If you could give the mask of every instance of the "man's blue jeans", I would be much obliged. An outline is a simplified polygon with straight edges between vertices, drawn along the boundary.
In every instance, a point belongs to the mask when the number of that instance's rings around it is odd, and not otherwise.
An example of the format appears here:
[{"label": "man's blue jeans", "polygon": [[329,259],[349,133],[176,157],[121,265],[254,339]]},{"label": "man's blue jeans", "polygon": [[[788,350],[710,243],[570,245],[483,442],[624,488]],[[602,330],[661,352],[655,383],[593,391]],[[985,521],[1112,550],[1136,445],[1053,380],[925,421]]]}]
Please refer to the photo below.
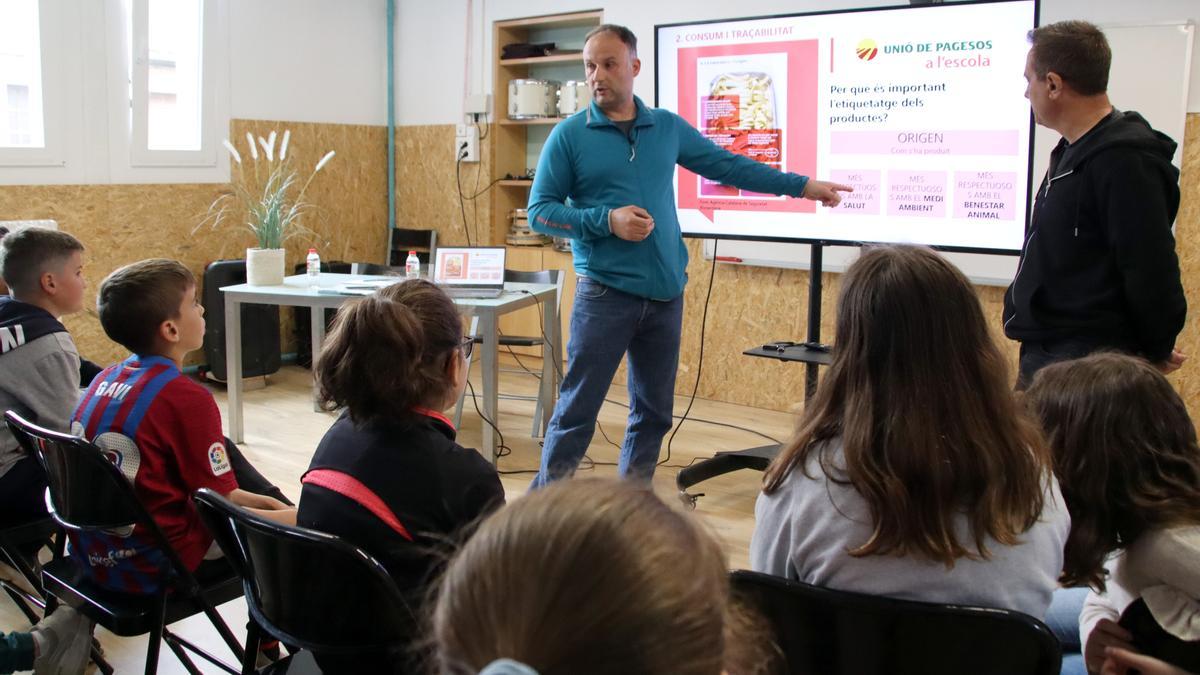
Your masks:
[{"label": "man's blue jeans", "polygon": [[561,387],[560,396],[545,437],[540,469],[531,486],[536,488],[573,475],[594,436],[597,417],[622,358],[628,352],[628,384],[630,411],[617,469],[621,476],[649,482],[654,472],[663,437],[672,425],[675,380],[679,357],[683,296],[667,301],[651,300],[626,293],[581,276],[577,285],[570,327],[571,336],[568,347],[568,368]]}]

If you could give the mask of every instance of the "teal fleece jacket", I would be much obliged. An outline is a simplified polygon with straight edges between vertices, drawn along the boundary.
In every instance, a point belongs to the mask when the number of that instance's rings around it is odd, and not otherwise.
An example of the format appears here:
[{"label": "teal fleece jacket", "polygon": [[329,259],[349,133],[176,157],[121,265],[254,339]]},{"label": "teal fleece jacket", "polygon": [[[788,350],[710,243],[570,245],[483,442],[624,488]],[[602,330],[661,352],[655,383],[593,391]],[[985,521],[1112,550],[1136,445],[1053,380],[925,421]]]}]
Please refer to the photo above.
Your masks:
[{"label": "teal fleece jacket", "polygon": [[[676,163],[709,179],[755,192],[802,197],[808,177],[778,171],[759,162],[723,150],[673,112],[646,107],[640,98],[635,97],[637,116],[629,138],[593,104],[560,123],[552,130],[540,156],[528,204],[528,214],[532,230],[549,235],[571,238],[575,271],[603,284],[637,296],[659,300],[673,299],[681,294],[686,282],[687,251],[682,239],[674,198],[673,177]],[[655,226],[648,238],[639,242],[624,241],[610,233],[609,211],[628,205],[643,207],[653,216]]]}]

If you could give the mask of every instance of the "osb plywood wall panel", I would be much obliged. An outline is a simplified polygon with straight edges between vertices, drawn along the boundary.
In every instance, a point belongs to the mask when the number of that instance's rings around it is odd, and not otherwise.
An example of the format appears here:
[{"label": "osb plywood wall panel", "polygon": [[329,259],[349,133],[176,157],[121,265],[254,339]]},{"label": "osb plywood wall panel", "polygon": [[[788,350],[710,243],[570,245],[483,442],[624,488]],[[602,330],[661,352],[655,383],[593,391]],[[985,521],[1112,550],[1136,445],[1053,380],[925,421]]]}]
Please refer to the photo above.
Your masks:
[{"label": "osb plywood wall panel", "polygon": [[1176,223],[1176,239],[1184,286],[1189,305],[1189,311],[1184,330],[1177,342],[1177,347],[1190,356],[1192,360],[1170,378],[1183,396],[1193,420],[1200,420],[1200,113],[1188,114],[1182,166],[1181,185],[1182,198],[1180,211]]},{"label": "osb plywood wall panel", "polygon": [[[209,260],[239,256],[252,239],[234,224],[216,231],[195,228],[214,199],[230,187],[221,185],[105,185],[101,186],[0,186],[0,218],[55,218],[63,229],[80,237],[89,248],[88,275],[94,287],[112,268],[144,257],[167,256],[181,259],[198,274]],[[743,349],[769,340],[803,338],[806,326],[808,274],[804,271],[717,265],[705,337],[703,373],[698,392],[699,397],[787,411],[803,399],[804,367],[741,355]],[[292,128],[291,154],[299,166],[310,167],[329,149],[339,153],[311,185],[308,198],[318,206],[305,223],[317,233],[317,244],[325,259],[382,261],[386,232],[386,129],[379,127],[234,120],[230,132],[243,149],[246,130],[263,136],[273,129]],[[437,229],[443,244],[466,244],[453,155],[453,125],[399,127],[397,131],[397,226]],[[1200,291],[1200,113],[1188,117],[1182,183],[1183,201],[1177,224],[1178,247],[1187,295],[1195,306]],[[708,285],[710,262],[702,259],[699,242],[689,240],[690,264],[677,394],[691,394],[699,358],[701,312]],[[1194,415],[1200,415],[1200,326],[1193,311],[1178,345],[1197,359],[1172,377]],[[107,341],[94,317],[84,315],[67,320],[84,354],[103,362],[123,356],[121,349]],[[483,162],[461,166],[463,190],[468,196],[488,186],[491,144],[483,142]],[[824,275],[822,338],[833,340],[833,318],[840,275]],[[978,287],[986,318],[999,336],[1003,288]],[[467,218],[485,238],[491,218],[488,197],[466,201]],[[300,262],[311,240],[290,241],[288,265]],[[1015,368],[1017,344],[999,338]],[[290,349],[290,330],[285,322],[285,351]]]},{"label": "osb plywood wall panel", "polygon": [[[244,159],[240,171],[235,166],[232,178],[250,189],[263,184],[263,176],[258,174],[247,152],[246,133],[266,139],[273,129],[277,132],[276,153],[285,130],[291,130],[288,157],[301,181],[306,181],[321,158],[330,150],[337,153],[313,179],[303,199],[314,207],[304,214],[301,225],[310,232],[292,238],[285,244],[287,270],[290,275],[295,265],[304,261],[309,247],[316,247],[323,261],[362,262],[384,262],[388,228],[387,208],[386,128],[377,126],[325,124],[267,121],[234,120],[231,124],[231,138]],[[245,247],[253,245],[253,236],[244,228],[245,210],[237,209],[231,213],[226,225],[215,229],[203,228],[196,234],[212,239],[222,257],[243,257]],[[283,308],[281,316],[282,349],[285,354],[295,351],[292,308]],[[259,147],[259,161],[265,159]]]},{"label": "osb plywood wall panel", "polygon": [[[322,259],[355,262],[382,261],[387,231],[386,129],[378,126],[235,120],[231,124],[232,137],[243,156],[243,170],[234,172],[233,178],[248,186],[262,185],[261,178],[254,174],[245,151],[247,132],[264,138],[273,130],[277,131],[277,147],[285,130],[291,130],[288,158],[302,182],[307,179],[318,161],[330,150],[337,154],[311,182],[303,200],[315,206],[303,216],[302,225],[313,234],[297,236],[286,243],[288,266],[302,262],[310,245],[317,247]],[[244,248],[253,241],[251,235],[237,225],[244,221],[244,212],[239,212],[229,225],[240,232],[238,239],[224,246],[232,257],[244,256]],[[222,228],[217,231],[226,236],[232,229]]]},{"label": "osb plywood wall panel", "polygon": [[[800,341],[806,336],[808,272],[717,264],[705,335],[703,372],[697,396],[777,410],[793,409],[803,400],[804,364],[786,363],[741,355],[745,348],[780,339]],[[1170,378],[1185,400],[1194,419],[1200,419],[1200,221],[1200,114],[1189,114],[1181,179],[1182,204],[1176,225],[1177,246],[1185,290],[1192,309],[1177,345],[1194,359]],[[690,261],[680,365],[675,393],[690,396],[699,359],[699,334],[711,263],[702,258],[699,241],[689,241]],[[1002,350],[1008,355],[1015,378],[1019,344],[1006,339],[1001,331],[1004,288],[980,286],[976,288],[985,316]],[[824,274],[822,298],[822,340],[828,342],[834,339],[833,322],[840,274]]]},{"label": "osb plywood wall panel", "polygon": [[[491,143],[485,138],[480,144],[482,162],[464,163],[459,168],[454,160],[455,125],[398,126],[396,135],[397,169],[397,227],[413,229],[434,229],[438,231],[439,245],[466,245],[468,241],[475,244],[487,243],[491,220],[489,193],[477,194],[489,187],[491,171]],[[459,191],[460,182],[464,198],[479,194],[475,199],[465,199],[460,206]],[[464,206],[469,230],[464,227]]]},{"label": "osb plywood wall panel", "polygon": [[146,257],[164,257],[180,259],[198,276],[205,263],[216,258],[205,249],[213,247],[202,238],[191,238],[191,231],[224,186],[215,185],[95,185],[73,186],[0,186],[0,215],[4,218],[47,218],[57,220],[60,229],[77,237],[85,245],[85,272],[89,287],[86,311],[65,319],[82,355],[101,364],[111,363],[128,355],[124,349],[108,340],[95,317],[94,294],[104,276],[120,266]]},{"label": "osb plywood wall panel", "polygon": [[[806,331],[808,274],[802,271],[717,264],[713,281],[704,338],[704,360],[698,397],[741,403],[784,411],[794,402],[803,400],[804,365],[744,356],[741,352],[750,347],[776,340],[803,340]],[[688,396],[695,386],[696,370],[699,363],[700,334],[704,305],[713,263],[703,259],[701,241],[689,240],[689,282],[685,296],[685,313],[679,372],[675,391]],[[836,279],[831,275],[824,275],[823,304],[831,305],[836,293]],[[824,312],[822,336],[832,335],[832,312]]]},{"label": "osb plywood wall panel", "polygon": [[[92,299],[101,279],[119,266],[148,257],[167,257],[182,260],[200,279],[206,263],[222,258],[241,257],[253,240],[235,218],[221,228],[198,227],[213,201],[231,188],[223,184],[164,184],[152,185],[0,186],[0,219],[50,218],[58,221],[60,229],[78,237],[87,248],[86,271]],[[383,250],[386,225],[386,164],[381,127],[287,123],[292,132],[290,153],[298,165],[311,167],[327,149],[339,153],[311,185],[306,199],[318,207],[307,216],[307,225],[317,233],[317,244],[327,257],[374,259]],[[83,356],[105,364],[126,357],[124,350],[107,339],[94,315],[94,302],[89,300],[89,310],[66,320]],[[231,135],[245,151],[245,131],[260,133],[277,127],[282,134],[284,123],[232,121]],[[302,261],[311,240],[294,240],[288,243],[288,265]],[[290,344],[290,326],[285,323],[285,334]],[[200,360],[199,353],[192,355],[192,363]]]}]

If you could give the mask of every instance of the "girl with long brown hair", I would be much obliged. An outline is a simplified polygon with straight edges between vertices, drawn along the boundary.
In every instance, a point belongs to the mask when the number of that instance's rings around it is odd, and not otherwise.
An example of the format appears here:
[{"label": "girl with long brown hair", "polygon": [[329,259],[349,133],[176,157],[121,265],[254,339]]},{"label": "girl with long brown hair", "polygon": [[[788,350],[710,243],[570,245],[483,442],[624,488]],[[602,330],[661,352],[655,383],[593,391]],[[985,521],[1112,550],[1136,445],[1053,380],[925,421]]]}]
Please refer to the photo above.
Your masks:
[{"label": "girl with long brown hair", "polygon": [[1055,588],[1069,521],[1050,468],[1049,457],[1039,433],[1014,400],[1006,362],[991,337],[975,292],[963,274],[935,252],[912,245],[866,249],[844,276],[837,310],[836,343],[832,364],[800,420],[797,431],[767,471],[756,509],[757,525],[750,544],[753,569],[837,589],[924,601],[1006,608],[1042,617]]},{"label": "girl with long brown hair", "polygon": [[1182,641],[1200,641],[1200,444],[1184,403],[1165,377],[1152,364],[1133,356],[1105,353],[1049,366],[1038,373],[1027,395],[1030,408],[1042,422],[1073,524],[1065,548],[1062,583],[1091,587],[1080,620],[1084,658],[1089,671],[1099,671],[1105,660],[1105,647],[1130,648],[1146,638],[1121,628],[1116,622],[1139,598],[1163,630]]},{"label": "girl with long brown hair", "polygon": [[627,481],[590,479],[556,483],[528,494],[489,518],[455,555],[440,584],[430,630],[438,675],[720,675],[725,671],[739,675],[769,672],[776,662],[763,635],[732,598],[726,559],[718,542],[692,515],[667,506],[647,488]]}]

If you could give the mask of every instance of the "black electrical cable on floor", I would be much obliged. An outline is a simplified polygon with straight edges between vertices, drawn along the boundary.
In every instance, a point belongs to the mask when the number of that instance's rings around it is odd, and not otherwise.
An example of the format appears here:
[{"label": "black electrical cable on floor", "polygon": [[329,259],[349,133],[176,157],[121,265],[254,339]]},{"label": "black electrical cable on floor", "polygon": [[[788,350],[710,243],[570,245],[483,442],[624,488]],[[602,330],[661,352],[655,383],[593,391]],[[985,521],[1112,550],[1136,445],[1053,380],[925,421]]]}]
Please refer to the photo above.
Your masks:
[{"label": "black electrical cable on floor", "polygon": [[499,459],[512,454],[512,449],[506,444],[503,434],[495,422],[484,415],[479,406],[478,399],[469,380],[466,380],[466,386],[470,393],[474,408],[481,419],[489,426],[493,429],[499,438],[499,442],[496,447],[495,458],[495,462],[497,466],[497,473],[505,475],[512,474],[518,474],[537,473],[536,469],[531,470],[501,471],[498,469]]},{"label": "black electrical cable on floor", "polygon": [[[689,419],[693,421],[740,430],[757,435],[779,445],[780,440],[762,432],[746,427],[702,418],[688,417],[697,395],[704,359],[704,348],[708,309],[710,304],[717,259],[717,242],[714,241],[713,261],[710,270],[710,276],[703,309],[700,335],[701,339],[700,345],[696,380],[687,406],[683,415],[672,415],[680,421],[673,430],[667,445],[667,456],[658,462],[658,466],[668,466],[672,468],[686,468],[700,459],[695,457],[689,465],[668,465],[671,456],[673,439],[685,421]],[[539,323],[543,339],[553,351],[553,344],[545,333],[544,326],[544,317],[542,313],[541,300],[530,292],[522,290],[521,292],[532,297],[539,312]],[[612,441],[605,432],[598,419],[597,427],[606,441],[614,447],[620,449],[620,445]],[[539,375],[524,365],[516,354],[510,351],[522,369],[540,379]],[[603,400],[629,409],[628,404],[606,398]],[[561,371],[555,362],[555,367],[561,380]],[[603,465],[617,465],[610,462],[602,462]]]},{"label": "black electrical cable on floor", "polygon": [[708,310],[711,299],[717,261],[717,248],[718,240],[714,240],[714,246],[710,274],[702,316],[700,331],[700,342],[696,377],[693,389],[686,409],[668,439],[666,457],[657,462],[657,466],[669,466],[673,468],[687,468],[687,466],[668,464],[671,457],[673,439],[687,419],[696,398],[701,377],[704,357],[705,334]]},{"label": "black electrical cable on floor", "polygon": [[[690,421],[738,430],[759,436],[776,444],[783,444],[780,440],[763,432],[744,426],[699,417],[689,416]],[[537,379],[541,380],[541,374],[531,369],[523,363],[519,354],[513,351],[509,346],[505,345],[506,351],[513,357],[517,364],[524,372]],[[628,409],[630,405],[622,401],[604,397],[603,401]],[[672,415],[673,419],[681,419],[682,415]],[[617,448],[621,447],[613,443]]]},{"label": "black electrical cable on floor", "polygon": [[[534,300],[539,316],[539,327],[543,341],[551,352],[555,353],[554,343],[547,337],[545,330],[545,319],[540,299],[528,290],[521,290],[520,292],[529,296]],[[621,446],[613,441],[607,434],[597,416],[595,424],[601,435],[607,443],[620,450]],[[582,460],[588,462],[590,466],[618,466],[619,463],[598,461],[585,454]],[[560,365],[556,358],[550,360],[560,383],[564,377]],[[532,374],[533,372],[521,364],[521,367]]]}]

